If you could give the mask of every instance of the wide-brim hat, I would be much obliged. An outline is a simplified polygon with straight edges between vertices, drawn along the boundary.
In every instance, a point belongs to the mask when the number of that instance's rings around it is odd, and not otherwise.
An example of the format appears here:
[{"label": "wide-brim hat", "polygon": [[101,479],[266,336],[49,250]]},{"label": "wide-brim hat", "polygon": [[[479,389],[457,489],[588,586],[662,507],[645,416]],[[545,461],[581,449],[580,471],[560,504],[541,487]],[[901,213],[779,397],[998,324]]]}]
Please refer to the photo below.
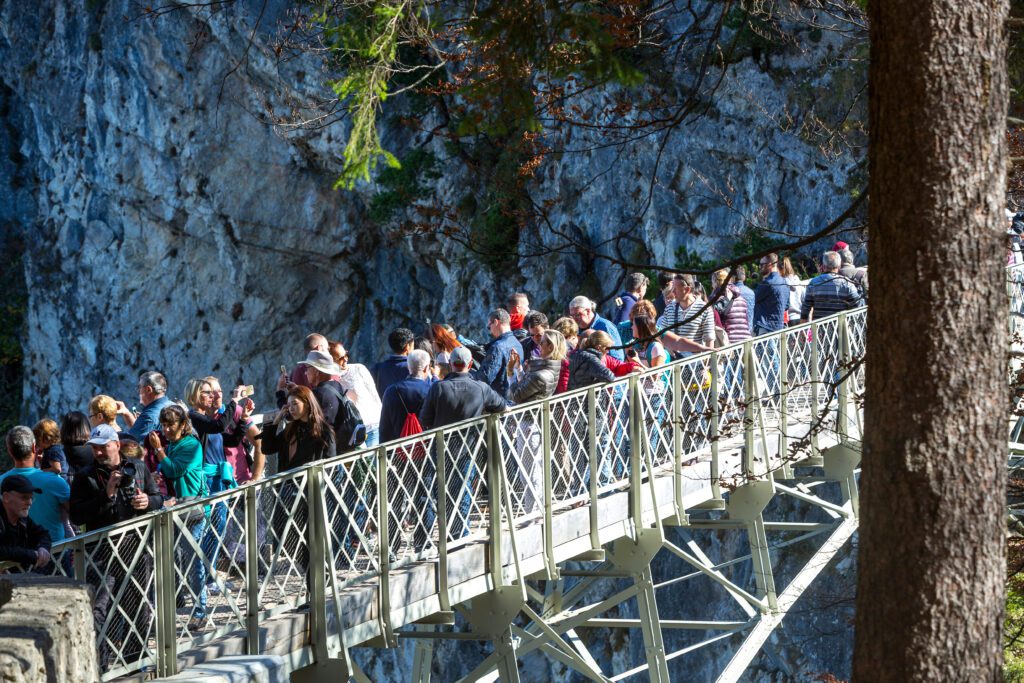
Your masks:
[{"label": "wide-brim hat", "polygon": [[309,352],[306,359],[298,363],[304,365],[312,367],[323,373],[330,375],[340,375],[343,371],[341,367],[337,365],[329,355],[323,352],[314,350]]}]

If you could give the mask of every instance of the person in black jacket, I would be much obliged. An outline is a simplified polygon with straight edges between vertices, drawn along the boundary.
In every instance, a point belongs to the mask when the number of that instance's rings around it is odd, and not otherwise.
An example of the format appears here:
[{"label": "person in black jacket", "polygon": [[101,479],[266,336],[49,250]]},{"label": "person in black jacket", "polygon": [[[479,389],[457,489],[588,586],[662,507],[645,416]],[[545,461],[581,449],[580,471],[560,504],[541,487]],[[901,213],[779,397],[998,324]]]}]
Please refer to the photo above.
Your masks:
[{"label": "person in black jacket", "polygon": [[[70,506],[70,518],[76,524],[85,525],[87,530],[91,531],[120,522],[162,507],[164,500],[149,470],[141,460],[121,457],[119,435],[113,427],[103,424],[93,430],[88,444],[92,447],[94,458],[93,466],[75,476],[71,489]],[[132,485],[128,487],[126,479],[130,475],[133,479]]]},{"label": "person in black jacket", "polygon": [[[331,457],[336,453],[333,429],[327,421],[312,391],[300,385],[294,385],[288,390],[286,407],[279,412],[273,421],[265,422],[260,436],[263,454],[278,454],[279,472]],[[284,548],[289,557],[295,558],[298,564],[304,567],[308,567],[308,547],[300,542],[300,535],[304,533],[308,514],[308,507],[305,498],[299,506],[294,503],[300,492],[295,479],[290,479],[281,484],[279,504],[275,506],[272,521],[272,531],[275,542]],[[293,525],[288,524],[290,519],[295,521]]]},{"label": "person in black jacket", "polygon": [[92,448],[86,443],[90,437],[90,427],[88,417],[80,411],[71,411],[64,415],[60,424],[61,440],[69,465],[69,477],[72,482],[78,472],[88,469],[93,463],[93,457]]},{"label": "person in black jacket", "polygon": [[[333,378],[344,372],[328,354],[318,351],[313,351],[299,364],[305,367],[307,381],[326,421],[333,428],[334,442],[337,454],[348,452],[362,444],[365,439],[366,430],[357,408],[347,396],[342,384]],[[287,395],[279,381],[277,395],[278,407],[284,406]]]},{"label": "person in black jacket", "polygon": [[[472,363],[472,354],[464,347],[458,347],[451,352],[450,361],[453,370],[445,379],[434,384],[429,391],[419,414],[419,419],[425,430],[448,425],[489,413],[503,412],[506,408],[505,399],[484,382],[475,379],[469,375]],[[458,538],[469,534],[469,516],[474,496],[477,492],[480,467],[469,455],[467,449],[448,450],[455,459],[454,466],[448,469],[448,508],[456,500],[460,500],[458,514],[453,515],[454,510],[448,509],[448,516],[452,537]],[[435,512],[428,509],[424,522],[428,529],[432,526]],[[482,460],[488,457],[482,448],[478,457]]]},{"label": "person in black jacket", "polygon": [[[90,564],[86,580],[95,588],[94,621],[101,643],[99,655],[101,664],[106,665],[115,657],[109,644],[118,642],[118,656],[129,662],[146,648],[152,615],[145,587],[151,584],[152,560],[138,534],[129,532],[113,538],[101,538],[91,542],[100,547],[87,547],[86,552],[96,564]],[[93,448],[94,466],[76,474],[71,488],[70,507],[71,520],[91,531],[160,509],[165,501],[143,460],[121,457],[118,431],[107,423],[94,428],[87,443]],[[106,621],[116,599],[119,607],[108,625]],[[126,570],[134,565],[130,579]],[[116,543],[116,553],[109,548]],[[106,634],[101,631],[106,623]]]},{"label": "person in black jacket", "polygon": [[42,490],[34,487],[25,476],[12,474],[4,478],[1,486],[3,513],[0,517],[0,562],[16,562],[24,568],[33,568],[41,569],[50,563],[51,539],[46,529],[29,518],[28,512],[32,505],[34,494],[41,494]]}]

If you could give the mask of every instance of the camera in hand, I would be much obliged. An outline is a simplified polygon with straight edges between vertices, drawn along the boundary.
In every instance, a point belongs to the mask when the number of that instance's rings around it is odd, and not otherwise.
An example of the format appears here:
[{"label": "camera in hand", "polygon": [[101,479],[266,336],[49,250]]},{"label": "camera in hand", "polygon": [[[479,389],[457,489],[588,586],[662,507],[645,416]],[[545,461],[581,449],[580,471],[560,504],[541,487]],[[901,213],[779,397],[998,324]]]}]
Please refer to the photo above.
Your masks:
[{"label": "camera in hand", "polygon": [[138,490],[137,481],[138,471],[136,463],[129,461],[123,461],[120,468],[121,478],[118,485],[119,489],[123,492],[126,497],[131,498],[135,496]]}]

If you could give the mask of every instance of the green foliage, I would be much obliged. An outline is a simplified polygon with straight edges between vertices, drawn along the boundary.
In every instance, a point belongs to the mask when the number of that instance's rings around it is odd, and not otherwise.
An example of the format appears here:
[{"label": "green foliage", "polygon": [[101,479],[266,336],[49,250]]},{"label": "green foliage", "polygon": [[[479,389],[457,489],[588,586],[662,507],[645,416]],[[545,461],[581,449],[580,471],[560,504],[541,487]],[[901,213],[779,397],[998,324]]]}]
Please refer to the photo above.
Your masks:
[{"label": "green foliage", "polygon": [[471,194],[466,196],[458,207],[460,215],[468,219],[469,227],[469,241],[481,261],[496,275],[507,275],[514,271],[518,264],[517,252],[521,226],[530,214],[529,201],[518,176],[518,157],[512,148],[490,146],[490,156],[485,154],[479,171],[486,176],[486,184],[478,199]]},{"label": "green foliage", "polygon": [[723,26],[734,31],[734,36],[729,46],[728,53],[725,57],[727,62],[732,63],[751,57],[757,60],[764,55],[769,55],[780,50],[784,44],[782,31],[766,15],[752,12],[744,6],[735,6],[726,16]]},{"label": "green foliage", "polygon": [[537,102],[547,84],[575,78],[592,83],[612,81],[627,86],[639,84],[644,77],[637,65],[640,35],[633,0],[559,5],[546,0],[464,5],[415,4],[410,0],[387,0],[369,3],[364,0],[322,0],[312,23],[322,29],[331,67],[344,75],[329,83],[350,117],[350,129],[344,151],[342,172],[334,187],[351,189],[357,181],[369,179],[382,161],[387,168],[398,169],[399,160],[382,146],[377,125],[386,100],[395,92],[407,87],[414,95],[422,66],[437,67],[440,61],[452,62],[451,72],[440,70],[433,86],[452,97],[450,129],[460,137],[486,135],[500,138],[541,131]]},{"label": "green foliage", "polygon": [[[1024,582],[1018,574],[1007,580],[1006,591],[1006,609],[1004,621],[1004,682],[1009,683],[1024,683],[1024,640],[1021,635],[1024,631]],[[1011,541],[1010,556],[1019,555],[1019,548],[1015,550],[1014,545]]]},{"label": "green foliage", "polygon": [[377,177],[378,192],[370,202],[369,217],[378,224],[384,224],[390,221],[396,213],[416,202],[432,195],[433,187],[428,181],[438,180],[442,176],[437,169],[437,160],[434,154],[422,148],[418,148],[413,150],[403,158],[400,165],[384,169]]},{"label": "green foliage", "polygon": [[315,20],[323,27],[325,39],[337,58],[337,64],[346,74],[330,83],[332,90],[350,114],[351,128],[343,155],[343,170],[334,187],[351,189],[358,180],[367,180],[382,160],[390,169],[401,166],[396,157],[382,147],[377,126],[379,110],[388,96],[389,78],[398,53],[400,29],[412,8],[407,1],[352,4],[340,17],[323,11]]},{"label": "green foliage", "polygon": [[[759,277],[759,259],[745,259],[746,255],[759,253],[780,248],[786,241],[773,237],[762,230],[752,227],[746,227],[732,243],[728,254],[721,258],[706,258],[683,247],[676,248],[676,268],[682,272],[709,272],[721,268],[723,263],[742,259],[741,264],[746,270],[748,285]],[[703,283],[705,290],[710,292],[710,275],[699,275],[698,279]],[[780,258],[787,254],[779,253]]]}]

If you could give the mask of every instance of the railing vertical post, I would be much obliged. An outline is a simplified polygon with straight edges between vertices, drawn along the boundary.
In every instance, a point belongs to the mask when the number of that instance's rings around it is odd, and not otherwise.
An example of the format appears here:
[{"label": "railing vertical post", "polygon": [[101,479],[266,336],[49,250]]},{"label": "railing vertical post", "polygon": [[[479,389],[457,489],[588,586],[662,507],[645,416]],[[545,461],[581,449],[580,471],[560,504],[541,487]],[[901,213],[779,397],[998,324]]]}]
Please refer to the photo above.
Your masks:
[{"label": "railing vertical post", "polygon": [[245,550],[246,554],[245,571],[246,593],[246,641],[247,655],[260,655],[259,602],[259,562],[258,525],[258,487],[250,486],[245,489],[244,499],[245,511]]},{"label": "railing vertical post", "polygon": [[86,575],[86,547],[84,541],[76,541],[72,543],[73,550],[73,567],[74,577],[77,581],[84,582],[87,580]]},{"label": "railing vertical post", "polygon": [[450,597],[448,590],[448,558],[447,547],[448,543],[447,534],[448,525],[447,520],[447,452],[444,429],[436,431],[435,446],[437,454],[436,465],[436,521],[438,528],[438,586],[440,607],[444,611],[451,611]]},{"label": "railing vertical post", "polygon": [[[553,490],[552,473],[551,414],[550,399],[544,399],[541,409],[542,460],[544,492],[543,510],[545,546],[545,558],[548,580],[554,580],[558,575],[557,566],[554,561],[553,528]],[[533,467],[537,467],[537,463],[533,462]]]},{"label": "railing vertical post", "polygon": [[154,526],[155,536],[153,540],[154,547],[156,602],[156,668],[158,677],[174,676],[177,672],[176,631],[176,599],[177,585],[175,578],[173,535],[173,511],[169,510],[156,516],[150,523]]},{"label": "railing vertical post", "polygon": [[779,442],[779,454],[781,465],[781,477],[785,479],[794,478],[788,455],[788,407],[790,387],[789,376],[789,355],[788,350],[790,334],[789,330],[784,330],[778,339],[780,358],[780,369],[779,426],[780,433]]},{"label": "railing vertical post", "polygon": [[[721,377],[720,362],[721,354],[717,351],[712,351],[709,357],[711,380],[709,391],[710,415],[709,436],[711,452],[710,473],[712,493],[714,500],[722,501],[722,497],[720,479],[721,478],[719,437],[721,416],[720,385]],[[725,362],[729,363],[728,355]],[[686,386],[683,390],[689,390]]]},{"label": "railing vertical post", "polygon": [[586,456],[588,460],[589,473],[588,482],[590,501],[589,511],[590,521],[590,535],[592,549],[598,550],[602,547],[599,538],[597,499],[598,501],[598,483],[600,463],[600,456],[597,451],[597,432],[598,428],[597,419],[597,402],[596,387],[592,386],[588,389],[587,398],[587,408],[588,444]]},{"label": "railing vertical post", "polygon": [[310,641],[315,662],[324,663],[329,659],[327,639],[326,582],[325,570],[326,558],[325,554],[327,527],[323,490],[323,464],[316,463],[307,470],[307,544],[308,548],[307,581],[309,596]]},{"label": "railing vertical post", "polygon": [[[489,462],[487,474],[488,487],[490,558],[492,579],[494,587],[504,586],[501,520],[501,470],[503,463],[499,446],[498,423],[498,416],[492,414],[487,417],[486,424],[486,439]],[[506,511],[511,516],[512,510]]]},{"label": "railing vertical post", "polygon": [[843,311],[839,315],[838,320],[839,336],[838,351],[839,359],[837,371],[841,379],[837,386],[838,395],[837,430],[841,442],[845,442],[849,435],[849,408],[848,397],[851,354],[847,312]]},{"label": "railing vertical post", "polygon": [[630,455],[630,500],[635,540],[639,541],[640,530],[643,526],[643,488],[641,484],[643,466],[641,428],[643,421],[642,407],[640,403],[638,378],[635,374],[628,377],[627,394],[629,401],[629,409],[628,413],[629,421]]},{"label": "railing vertical post", "polygon": [[681,364],[677,363],[671,366],[670,382],[671,384],[669,394],[672,402],[670,422],[672,431],[673,456],[674,470],[673,495],[677,521],[684,520],[685,511],[682,473],[682,432],[681,428],[682,414]]},{"label": "railing vertical post", "polygon": [[744,451],[743,466],[744,474],[748,477],[755,477],[754,466],[755,455],[754,450],[754,430],[759,408],[756,377],[757,369],[752,342],[748,340],[743,343],[744,387],[744,399],[745,405],[743,425],[744,437]]},{"label": "railing vertical post", "polygon": [[391,544],[390,540],[389,515],[388,467],[386,446],[381,445],[376,448],[375,459],[377,478],[377,494],[378,560],[380,571],[379,600],[380,617],[383,625],[383,638],[390,648],[396,644],[391,618],[390,599]]},{"label": "railing vertical post", "polygon": [[811,447],[811,456],[816,457],[820,455],[817,424],[819,412],[818,399],[820,386],[819,349],[819,326],[817,321],[812,321],[810,329],[811,335],[811,358],[809,372],[809,376],[811,383],[811,430],[809,442]]}]

